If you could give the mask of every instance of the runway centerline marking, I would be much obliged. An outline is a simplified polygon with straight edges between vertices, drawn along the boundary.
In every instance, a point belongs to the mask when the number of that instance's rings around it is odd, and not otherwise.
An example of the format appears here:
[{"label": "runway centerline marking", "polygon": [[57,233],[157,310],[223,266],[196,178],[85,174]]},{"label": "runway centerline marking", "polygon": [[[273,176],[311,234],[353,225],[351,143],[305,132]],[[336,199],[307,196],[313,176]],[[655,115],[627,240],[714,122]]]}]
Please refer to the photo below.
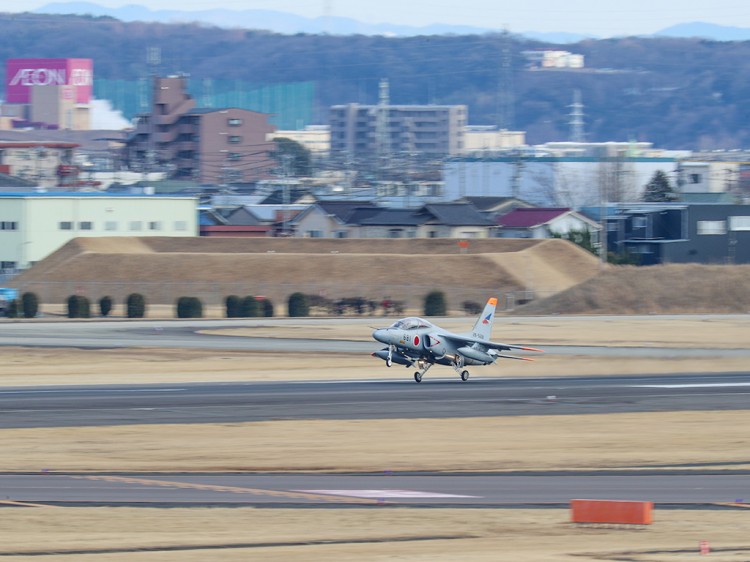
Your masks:
[{"label": "runway centerline marking", "polygon": [[364,498],[399,498],[403,499],[408,498],[477,498],[478,496],[463,495],[409,490],[391,489],[378,490],[364,489],[334,489],[330,490],[296,490],[294,491],[317,494],[336,495]]},{"label": "runway centerline marking", "polygon": [[631,387],[640,388],[652,388],[671,389],[694,388],[714,388],[737,387],[746,387],[750,386],[750,382],[736,382],[732,383],[696,383],[674,384],[659,384],[637,385],[631,385]]},{"label": "runway centerline marking", "polygon": [[37,390],[6,390],[0,391],[0,394],[6,394],[10,395],[17,394],[71,394],[94,393],[104,394],[111,393],[127,393],[164,392],[183,392],[188,389],[182,388],[147,389],[144,388],[123,389],[59,389]]},{"label": "runway centerline marking", "polygon": [[70,478],[85,480],[100,481],[147,486],[156,486],[160,487],[189,489],[242,494],[262,495],[295,499],[305,499],[313,501],[372,504],[381,503],[376,500],[365,498],[342,497],[331,494],[317,493],[301,491],[289,491],[206,484],[127,477],[89,475],[91,476],[66,476]]}]

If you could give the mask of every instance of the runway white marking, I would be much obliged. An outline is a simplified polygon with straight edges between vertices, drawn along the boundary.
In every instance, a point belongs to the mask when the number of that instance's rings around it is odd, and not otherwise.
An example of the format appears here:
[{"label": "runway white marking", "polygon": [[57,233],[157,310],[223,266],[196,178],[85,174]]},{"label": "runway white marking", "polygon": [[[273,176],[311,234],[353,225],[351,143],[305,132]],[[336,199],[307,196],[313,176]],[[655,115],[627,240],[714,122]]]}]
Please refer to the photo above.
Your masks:
[{"label": "runway white marking", "polygon": [[381,490],[359,489],[343,490],[292,490],[298,492],[354,497],[367,498],[431,498],[476,498],[476,496],[449,494],[408,490],[401,490],[391,489]]},{"label": "runway white marking", "polygon": [[735,383],[699,383],[677,384],[663,384],[659,385],[655,384],[649,385],[634,385],[631,387],[640,388],[658,388],[669,389],[692,388],[707,388],[740,387],[746,387],[750,386],[750,382],[739,382]]},{"label": "runway white marking", "polygon": [[183,392],[188,389],[182,388],[145,389],[108,389],[62,389],[40,390],[22,390],[0,391],[0,394],[71,394],[94,393],[137,393],[154,392]]}]

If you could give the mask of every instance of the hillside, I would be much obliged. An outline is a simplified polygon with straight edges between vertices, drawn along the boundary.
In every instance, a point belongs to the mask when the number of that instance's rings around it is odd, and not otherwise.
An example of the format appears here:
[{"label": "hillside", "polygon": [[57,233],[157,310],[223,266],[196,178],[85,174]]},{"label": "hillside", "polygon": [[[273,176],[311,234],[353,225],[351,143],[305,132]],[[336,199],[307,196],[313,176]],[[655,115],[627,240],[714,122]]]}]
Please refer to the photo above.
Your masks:
[{"label": "hillside", "polygon": [[[585,56],[586,68],[578,71],[528,71],[522,51],[557,48],[554,44],[498,34],[470,35],[426,35],[411,37],[312,35],[306,34],[284,35],[258,30],[216,28],[199,24],[167,24],[120,21],[107,17],[1,14],[0,57],[82,57],[94,59],[95,79],[122,80],[135,84],[154,70],[146,65],[146,47],[161,51],[160,74],[187,72],[198,89],[196,96],[200,103],[210,93],[231,95],[220,91],[222,83],[280,84],[284,83],[315,84],[314,106],[307,113],[311,122],[326,123],[330,105],[350,103],[377,103],[379,79],[388,77],[392,104],[467,104],[470,124],[499,124],[499,102],[513,96],[512,118],[505,128],[526,131],[529,144],[569,139],[570,104],[577,89],[584,105],[586,137],[590,142],[634,139],[654,142],[657,146],[676,149],[740,148],[750,145],[750,129],[735,124],[746,123],[750,86],[745,78],[750,67],[750,42],[722,42],[699,39],[661,38],[625,38],[583,41],[565,45],[564,49]],[[502,58],[506,49],[510,54],[512,92],[500,91]]]},{"label": "hillside", "polygon": [[578,314],[634,314],[703,313],[750,313],[750,265],[714,266],[691,264],[673,264],[653,267],[611,266],[603,273],[546,299],[536,301],[518,308],[515,313],[522,315]]},{"label": "hillside", "polygon": [[558,293],[597,274],[596,258],[565,240],[520,240],[490,239],[472,241],[467,253],[462,253],[454,239],[357,240],[315,239],[267,239],[247,240],[227,238],[113,238],[80,238],[73,240],[14,280],[13,285],[24,291],[36,291],[44,302],[63,302],[70,294],[83,293],[93,300],[108,294],[120,302],[130,292],[143,292],[149,302],[171,304],[181,295],[199,296],[208,304],[220,304],[229,293],[263,295],[282,303],[291,292],[300,291],[335,298],[357,296],[378,300],[387,296],[417,307],[426,293],[434,289],[445,290],[451,306],[458,309],[463,300],[482,301],[489,296],[513,293],[516,300],[528,289],[546,295]]}]

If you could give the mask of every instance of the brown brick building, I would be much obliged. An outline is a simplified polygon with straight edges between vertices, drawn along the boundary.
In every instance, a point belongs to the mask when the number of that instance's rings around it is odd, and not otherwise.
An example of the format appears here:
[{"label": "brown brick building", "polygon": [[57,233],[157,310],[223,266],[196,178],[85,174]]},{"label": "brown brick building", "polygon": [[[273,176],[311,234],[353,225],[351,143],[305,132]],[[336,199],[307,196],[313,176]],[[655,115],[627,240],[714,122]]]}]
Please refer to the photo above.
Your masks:
[{"label": "brown brick building", "polygon": [[148,170],[163,169],[165,165],[174,179],[191,179],[204,183],[214,184],[252,181],[268,177],[270,170],[277,165],[270,155],[276,145],[265,140],[276,128],[269,123],[267,114],[236,108],[195,108],[195,101],[186,91],[185,77],[154,78],[152,113],[139,115],[135,130],[127,141],[126,160],[133,169]]}]

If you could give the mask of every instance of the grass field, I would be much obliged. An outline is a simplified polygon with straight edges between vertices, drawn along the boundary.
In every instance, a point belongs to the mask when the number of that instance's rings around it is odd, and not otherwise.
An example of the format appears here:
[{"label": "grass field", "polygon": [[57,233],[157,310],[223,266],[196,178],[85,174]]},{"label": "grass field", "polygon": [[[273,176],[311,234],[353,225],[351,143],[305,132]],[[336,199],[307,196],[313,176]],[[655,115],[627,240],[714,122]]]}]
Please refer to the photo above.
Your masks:
[{"label": "grass field", "polygon": [[[127,508],[4,509],[0,527],[3,534],[2,559],[11,561],[48,560],[52,562],[89,561],[118,562],[242,562],[250,560],[327,562],[331,561],[494,562],[501,560],[520,562],[541,562],[623,560],[638,562],[682,562],[699,558],[699,541],[708,540],[712,550],[708,560],[723,562],[742,562],[750,557],[747,510],[705,511],[683,510],[657,511],[655,525],[641,529],[579,527],[571,524],[566,510],[490,509],[395,509],[375,507],[367,509],[260,509],[238,508],[175,509],[163,510]],[[10,552],[47,552],[47,556],[5,555]],[[79,550],[75,555],[62,553]]]}]

